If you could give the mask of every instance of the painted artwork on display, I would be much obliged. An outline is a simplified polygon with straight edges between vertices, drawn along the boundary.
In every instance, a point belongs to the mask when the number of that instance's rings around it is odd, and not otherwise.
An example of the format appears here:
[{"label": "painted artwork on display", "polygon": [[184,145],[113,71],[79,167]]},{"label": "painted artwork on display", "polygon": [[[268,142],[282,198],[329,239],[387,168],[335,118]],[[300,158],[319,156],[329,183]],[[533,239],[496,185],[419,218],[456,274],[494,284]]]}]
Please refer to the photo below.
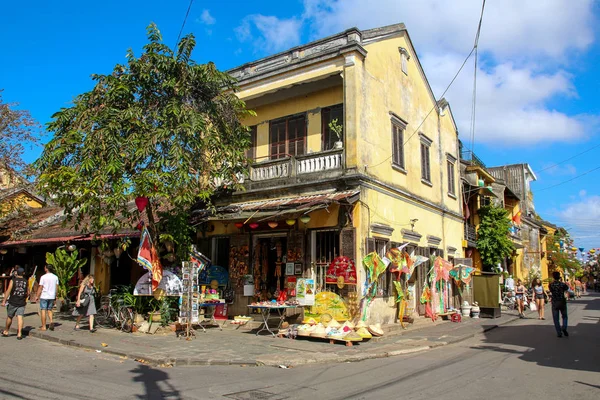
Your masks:
[{"label": "painted artwork on display", "polygon": [[341,256],[334,259],[330,264],[327,269],[326,278],[326,284],[337,284],[343,279],[343,283],[347,285],[356,285],[357,281],[356,267],[352,259],[344,256]]},{"label": "painted artwork on display", "polygon": [[314,279],[298,278],[296,285],[296,300],[298,301],[299,305],[306,306],[306,305],[310,306],[314,305],[315,299],[315,286]]}]

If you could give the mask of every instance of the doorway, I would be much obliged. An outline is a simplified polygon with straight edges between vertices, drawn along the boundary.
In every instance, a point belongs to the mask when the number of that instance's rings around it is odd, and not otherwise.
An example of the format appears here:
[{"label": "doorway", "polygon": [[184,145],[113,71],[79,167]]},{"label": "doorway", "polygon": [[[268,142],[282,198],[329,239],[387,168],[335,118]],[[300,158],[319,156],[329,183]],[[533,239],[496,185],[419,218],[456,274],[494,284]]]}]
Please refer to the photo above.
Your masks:
[{"label": "doorway", "polygon": [[285,286],[285,266],[287,250],[287,236],[283,234],[263,236],[255,236],[254,241],[254,251],[253,258],[254,274],[255,278],[260,277],[259,291],[260,289],[261,300],[269,300],[276,299],[280,292]]}]

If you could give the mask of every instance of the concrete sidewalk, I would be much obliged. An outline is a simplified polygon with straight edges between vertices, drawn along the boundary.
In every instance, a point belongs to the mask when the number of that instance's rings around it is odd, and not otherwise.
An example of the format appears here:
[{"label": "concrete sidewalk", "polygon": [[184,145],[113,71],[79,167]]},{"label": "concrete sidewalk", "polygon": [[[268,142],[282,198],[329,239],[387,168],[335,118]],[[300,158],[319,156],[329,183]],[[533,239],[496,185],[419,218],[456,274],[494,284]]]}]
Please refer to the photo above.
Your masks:
[{"label": "concrete sidewalk", "polygon": [[[208,328],[206,332],[197,329],[195,339],[177,338],[173,332],[152,335],[140,333],[125,333],[115,330],[99,328],[94,334],[87,331],[87,320],[82,321],[82,330],[74,331],[75,319],[65,314],[55,316],[55,331],[39,331],[40,320],[37,314],[37,304],[27,305],[25,320],[25,340],[16,341],[16,320],[11,329],[12,337],[0,339],[3,343],[10,342],[12,346],[26,345],[28,340],[32,337],[90,350],[108,353],[157,365],[244,365],[293,366],[315,363],[334,363],[386,357],[421,351],[461,341],[519,318],[515,312],[503,312],[502,317],[494,319],[465,319],[460,323],[420,319],[406,330],[399,329],[395,326],[389,326],[384,337],[356,344],[347,348],[343,343],[331,344],[326,340],[299,338],[295,340],[273,337],[266,335],[256,336],[252,331],[243,331],[227,323],[222,331],[217,328]],[[4,326],[6,309],[0,310],[0,323]],[[530,313],[534,319],[538,314]]]}]

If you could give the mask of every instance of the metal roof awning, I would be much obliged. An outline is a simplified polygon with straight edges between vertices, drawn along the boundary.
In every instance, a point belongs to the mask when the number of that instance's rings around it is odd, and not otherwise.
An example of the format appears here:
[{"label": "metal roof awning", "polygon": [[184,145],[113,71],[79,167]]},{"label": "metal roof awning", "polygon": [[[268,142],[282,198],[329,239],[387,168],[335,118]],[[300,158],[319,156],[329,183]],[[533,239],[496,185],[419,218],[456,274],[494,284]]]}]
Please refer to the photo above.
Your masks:
[{"label": "metal roof awning", "polygon": [[88,241],[102,239],[111,239],[129,237],[138,237],[140,233],[131,232],[133,233],[111,234],[91,235],[63,236],[40,238],[35,238],[16,240],[11,240],[0,243],[0,247],[4,247],[19,246],[41,244],[61,243],[73,241]]},{"label": "metal roof awning", "polygon": [[237,203],[217,208],[217,213],[207,218],[210,220],[246,220],[250,218],[258,220],[275,217],[281,217],[293,215],[305,214],[320,208],[324,208],[333,203],[344,204],[352,204],[358,200],[359,190],[355,190],[328,192],[322,192],[308,195],[298,196],[294,196]]}]

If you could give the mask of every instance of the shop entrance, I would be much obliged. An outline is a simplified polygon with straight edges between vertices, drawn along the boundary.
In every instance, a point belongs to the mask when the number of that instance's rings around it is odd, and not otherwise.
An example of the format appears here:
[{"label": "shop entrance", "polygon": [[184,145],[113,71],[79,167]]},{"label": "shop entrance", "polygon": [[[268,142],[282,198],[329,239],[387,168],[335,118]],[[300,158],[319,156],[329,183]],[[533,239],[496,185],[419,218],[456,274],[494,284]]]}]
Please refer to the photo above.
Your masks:
[{"label": "shop entrance", "polygon": [[254,268],[255,284],[258,277],[260,277],[260,283],[258,286],[261,296],[261,300],[269,300],[276,299],[280,291],[284,289],[285,277],[285,265],[287,250],[287,238],[286,234],[263,236],[255,236],[254,245],[253,264]]}]

